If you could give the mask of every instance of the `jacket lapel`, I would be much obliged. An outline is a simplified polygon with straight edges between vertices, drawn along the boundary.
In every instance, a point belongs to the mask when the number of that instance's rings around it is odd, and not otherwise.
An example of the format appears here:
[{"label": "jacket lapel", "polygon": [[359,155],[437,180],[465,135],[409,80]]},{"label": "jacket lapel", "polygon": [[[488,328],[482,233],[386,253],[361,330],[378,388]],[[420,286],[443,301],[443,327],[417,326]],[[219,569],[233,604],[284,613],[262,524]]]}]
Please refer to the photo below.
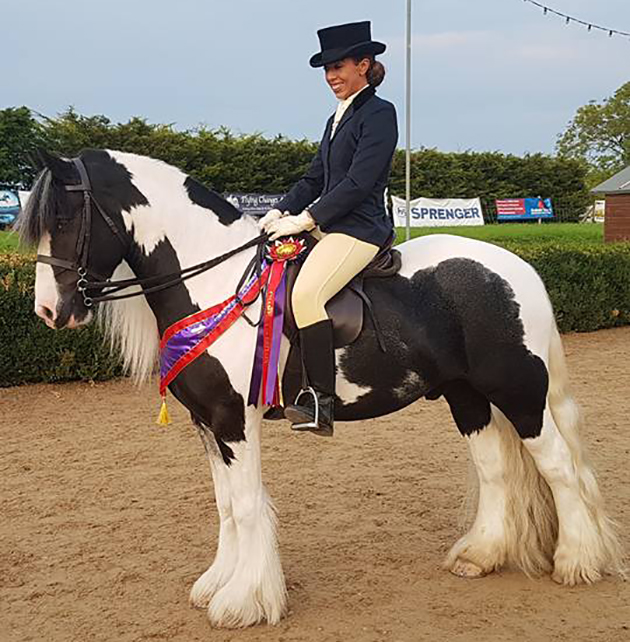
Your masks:
[{"label": "jacket lapel", "polygon": [[325,129],[321,144],[321,154],[327,165],[328,160],[328,156],[330,148],[330,143],[332,126],[334,119],[334,113],[329,119],[325,128]]},{"label": "jacket lapel", "polygon": [[375,88],[370,86],[362,91],[353,101],[342,117],[336,128],[335,132],[330,142],[333,142],[342,128],[352,117],[371,97],[375,95]]}]

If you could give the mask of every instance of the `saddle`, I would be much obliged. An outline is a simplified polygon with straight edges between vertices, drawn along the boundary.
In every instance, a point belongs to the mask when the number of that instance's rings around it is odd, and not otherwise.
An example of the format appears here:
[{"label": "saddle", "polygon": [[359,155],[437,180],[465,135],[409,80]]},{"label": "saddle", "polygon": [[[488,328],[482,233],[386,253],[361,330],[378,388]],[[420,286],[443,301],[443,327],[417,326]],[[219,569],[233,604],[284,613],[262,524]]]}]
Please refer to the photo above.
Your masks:
[{"label": "saddle", "polygon": [[[335,348],[340,348],[348,345],[355,341],[361,332],[364,324],[365,310],[367,309],[375,326],[376,322],[372,312],[371,302],[364,290],[364,280],[372,278],[386,278],[396,275],[401,267],[401,256],[399,251],[394,249],[395,233],[393,233],[387,243],[378,253],[371,262],[325,305],[326,311],[333,324],[333,342]],[[284,323],[285,333],[289,337],[291,344],[295,343],[297,336],[297,327],[294,319],[291,301],[292,297],[292,291],[303,261],[290,262],[287,268],[286,295],[286,302]],[[306,235],[306,257],[318,241],[310,235]]]},{"label": "saddle", "polygon": [[[326,311],[333,324],[333,343],[335,348],[345,347],[355,341],[363,330],[366,309],[371,318],[381,350],[385,350],[376,319],[372,311],[371,301],[364,289],[365,279],[394,277],[401,269],[401,256],[398,250],[393,249],[395,234],[394,232],[388,242],[368,265],[325,305]],[[291,345],[281,384],[284,399],[293,399],[302,386],[303,375],[298,338],[298,330],[294,319],[291,301],[293,287],[303,261],[295,261],[288,264],[286,279],[286,300],[283,331],[288,336]],[[276,420],[284,418],[284,410],[278,407],[270,407],[265,415],[265,419]],[[305,235],[306,247],[306,257],[318,241],[310,235]]]}]

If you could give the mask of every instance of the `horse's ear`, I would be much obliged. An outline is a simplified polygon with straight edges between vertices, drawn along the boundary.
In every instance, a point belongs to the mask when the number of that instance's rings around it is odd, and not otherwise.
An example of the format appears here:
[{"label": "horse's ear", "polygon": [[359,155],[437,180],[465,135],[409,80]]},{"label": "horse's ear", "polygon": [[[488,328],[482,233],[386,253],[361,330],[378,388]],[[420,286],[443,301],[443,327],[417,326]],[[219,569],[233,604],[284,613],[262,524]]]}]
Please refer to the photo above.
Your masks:
[{"label": "horse's ear", "polygon": [[41,158],[39,149],[35,149],[27,152],[26,154],[28,161],[33,168],[39,173],[43,170],[45,166]]},{"label": "horse's ear", "polygon": [[40,169],[49,168],[53,176],[53,177],[64,183],[70,182],[75,177],[74,167],[73,163],[63,159],[53,154],[42,148],[37,148],[36,153],[37,163]]}]

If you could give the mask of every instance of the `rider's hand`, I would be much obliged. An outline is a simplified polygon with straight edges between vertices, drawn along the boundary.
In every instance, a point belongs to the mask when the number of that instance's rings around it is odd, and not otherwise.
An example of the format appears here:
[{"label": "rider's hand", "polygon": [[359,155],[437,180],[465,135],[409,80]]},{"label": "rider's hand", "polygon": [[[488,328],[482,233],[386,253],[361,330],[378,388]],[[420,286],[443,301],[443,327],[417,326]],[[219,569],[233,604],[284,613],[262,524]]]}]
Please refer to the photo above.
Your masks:
[{"label": "rider's hand", "polygon": [[301,214],[292,216],[283,217],[274,221],[267,226],[266,231],[271,235],[269,240],[275,240],[280,237],[294,234],[298,234],[304,231],[308,231],[314,228],[316,224],[308,210],[304,210]]},{"label": "rider's hand", "polygon": [[283,212],[275,208],[270,210],[259,220],[259,224],[264,230],[264,231],[268,232],[267,226],[273,222],[289,214],[289,212]]}]

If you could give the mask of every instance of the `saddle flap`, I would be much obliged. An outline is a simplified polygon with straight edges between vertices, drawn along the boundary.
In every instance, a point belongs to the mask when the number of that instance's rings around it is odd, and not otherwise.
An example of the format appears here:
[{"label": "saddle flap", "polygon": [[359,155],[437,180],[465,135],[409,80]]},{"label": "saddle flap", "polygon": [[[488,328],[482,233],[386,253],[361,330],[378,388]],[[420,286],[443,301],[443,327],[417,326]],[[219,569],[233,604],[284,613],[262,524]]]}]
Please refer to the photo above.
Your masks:
[{"label": "saddle flap", "polygon": [[[358,337],[363,326],[364,314],[363,300],[357,290],[362,291],[362,278],[357,277],[326,303],[326,311],[333,324],[333,342],[336,349],[350,344]],[[299,271],[299,265],[295,263],[290,263],[287,268],[285,320],[285,334],[294,342],[297,329],[293,314],[291,295],[296,278]]]}]

